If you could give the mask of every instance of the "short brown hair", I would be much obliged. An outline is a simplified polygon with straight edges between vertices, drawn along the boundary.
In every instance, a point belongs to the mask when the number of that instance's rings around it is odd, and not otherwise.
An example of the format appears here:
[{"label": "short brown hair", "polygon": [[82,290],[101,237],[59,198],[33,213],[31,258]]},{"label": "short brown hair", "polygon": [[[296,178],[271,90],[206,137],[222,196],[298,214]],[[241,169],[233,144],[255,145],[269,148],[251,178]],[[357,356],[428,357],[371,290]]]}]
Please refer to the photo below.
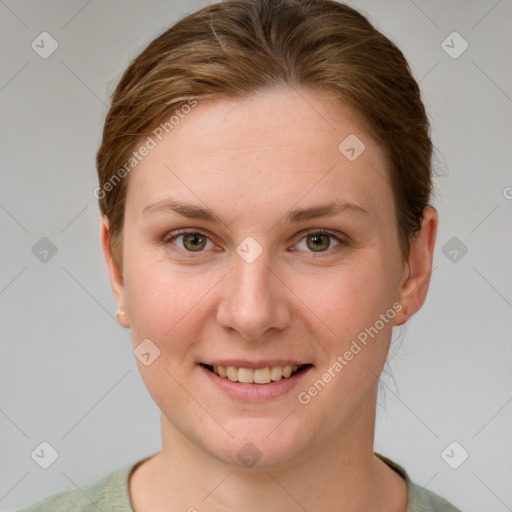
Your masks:
[{"label": "short brown hair", "polygon": [[282,87],[312,87],[327,90],[359,113],[366,127],[385,153],[395,202],[398,237],[403,259],[408,259],[411,238],[420,230],[424,207],[428,205],[432,188],[431,169],[432,147],[429,124],[418,85],[402,52],[361,14],[347,5],[331,0],[226,0],[206,7],[183,18],[150,43],[144,51],[134,59],[124,73],[112,96],[111,107],[106,117],[101,145],[96,158],[100,190],[98,197],[101,212],[108,217],[110,224],[110,241],[115,262],[122,268],[121,242],[128,176],[119,173],[143,137],[148,135],[161,121],[193,100],[218,96],[242,98],[261,90]]}]

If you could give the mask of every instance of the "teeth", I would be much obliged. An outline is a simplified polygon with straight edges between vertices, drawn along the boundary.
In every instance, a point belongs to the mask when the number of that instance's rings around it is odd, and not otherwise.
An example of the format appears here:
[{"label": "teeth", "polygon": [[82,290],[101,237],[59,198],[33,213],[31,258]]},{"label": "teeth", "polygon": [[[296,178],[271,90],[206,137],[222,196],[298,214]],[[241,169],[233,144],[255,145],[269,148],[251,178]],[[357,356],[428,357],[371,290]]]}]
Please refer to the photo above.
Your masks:
[{"label": "teeth", "polygon": [[238,382],[245,383],[252,383],[254,380],[254,372],[252,369],[240,368],[238,370]]},{"label": "teeth", "polygon": [[228,366],[226,369],[226,374],[228,379],[232,381],[237,381],[238,375],[238,370],[236,367],[232,366]]},{"label": "teeth", "polygon": [[292,366],[276,367],[268,367],[257,369],[239,368],[232,366],[213,366],[213,372],[220,377],[229,379],[231,381],[237,381],[241,383],[250,383],[265,384],[285,378],[289,378],[292,374],[296,373],[300,367],[296,365]]},{"label": "teeth", "polygon": [[[265,384],[271,382],[271,375],[270,368],[267,367],[262,369],[257,369],[253,371],[253,382],[260,384]],[[239,374],[240,376],[240,372],[242,369],[239,370]]]},{"label": "teeth", "polygon": [[274,381],[280,380],[282,377],[282,367],[271,367],[270,372],[271,376],[271,380]]}]

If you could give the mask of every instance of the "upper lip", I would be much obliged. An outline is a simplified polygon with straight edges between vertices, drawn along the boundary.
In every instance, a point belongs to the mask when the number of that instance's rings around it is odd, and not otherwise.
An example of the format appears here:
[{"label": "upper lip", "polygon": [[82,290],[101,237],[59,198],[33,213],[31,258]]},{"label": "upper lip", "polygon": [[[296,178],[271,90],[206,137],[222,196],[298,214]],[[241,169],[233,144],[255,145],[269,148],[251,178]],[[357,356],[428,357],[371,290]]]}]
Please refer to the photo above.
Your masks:
[{"label": "upper lip", "polygon": [[306,364],[311,364],[295,360],[276,359],[274,360],[262,360],[258,361],[252,360],[251,361],[230,359],[231,360],[217,360],[203,361],[201,364],[213,366],[233,366],[238,368],[257,369],[269,367],[299,366],[302,366]]}]

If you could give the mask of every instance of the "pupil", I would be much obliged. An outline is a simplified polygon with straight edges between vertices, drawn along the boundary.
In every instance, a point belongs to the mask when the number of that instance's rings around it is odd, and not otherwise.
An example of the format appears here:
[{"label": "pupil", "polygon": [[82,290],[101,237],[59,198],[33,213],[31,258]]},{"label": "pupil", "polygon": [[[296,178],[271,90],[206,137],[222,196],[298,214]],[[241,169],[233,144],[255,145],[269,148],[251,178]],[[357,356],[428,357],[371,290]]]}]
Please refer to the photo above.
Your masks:
[{"label": "pupil", "polygon": [[190,235],[186,235],[184,239],[184,243],[186,244],[191,242],[191,249],[194,251],[198,250],[202,248],[201,243],[201,238],[205,238],[200,235],[194,234]]},{"label": "pupil", "polygon": [[[326,238],[328,236],[326,235],[312,235],[311,238],[313,239],[313,243],[316,248],[319,248],[322,244],[322,237]],[[326,247],[323,248],[324,250],[328,248],[329,244],[328,238]]]}]

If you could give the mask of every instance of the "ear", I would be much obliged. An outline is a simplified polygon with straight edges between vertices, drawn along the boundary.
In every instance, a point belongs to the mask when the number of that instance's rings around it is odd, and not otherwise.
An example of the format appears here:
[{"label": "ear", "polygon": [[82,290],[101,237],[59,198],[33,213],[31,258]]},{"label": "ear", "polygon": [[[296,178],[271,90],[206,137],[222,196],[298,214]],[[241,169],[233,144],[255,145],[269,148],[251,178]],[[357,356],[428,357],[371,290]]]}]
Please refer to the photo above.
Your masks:
[{"label": "ear", "polygon": [[126,310],[124,281],[122,271],[118,267],[113,258],[110,240],[110,231],[108,218],[105,214],[100,221],[100,239],[104,258],[109,276],[112,292],[118,304],[118,312],[117,317],[120,324],[126,328],[130,328],[130,321]]},{"label": "ear", "polygon": [[437,212],[432,206],[427,206],[423,211],[422,228],[411,242],[411,247],[410,254],[405,269],[405,275],[400,290],[398,301],[402,306],[402,310],[395,316],[395,325],[402,325],[415,313],[421,308],[426,298],[431,276],[432,268],[433,255],[437,232],[438,220]]}]

